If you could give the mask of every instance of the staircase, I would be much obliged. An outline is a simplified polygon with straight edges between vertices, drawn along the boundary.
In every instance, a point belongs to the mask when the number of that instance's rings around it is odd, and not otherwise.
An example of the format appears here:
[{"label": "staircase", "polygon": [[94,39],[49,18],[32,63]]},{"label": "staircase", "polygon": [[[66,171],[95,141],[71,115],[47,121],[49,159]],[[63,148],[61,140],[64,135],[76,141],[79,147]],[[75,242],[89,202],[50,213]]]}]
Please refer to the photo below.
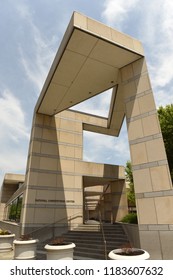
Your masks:
[{"label": "staircase", "polygon": [[[103,240],[103,235],[100,229],[100,224],[83,224],[74,229],[69,231],[63,235],[65,242],[72,242],[76,244],[74,251],[74,260],[87,260],[91,259],[98,260],[102,260],[106,259],[109,252],[114,249],[121,247],[129,242],[129,241],[123,229],[121,224],[107,224],[103,224],[104,234],[106,241],[106,253],[105,250],[105,244]],[[44,254],[43,256],[39,255],[38,259],[45,259]],[[43,250],[43,245],[47,243],[46,241],[41,245]],[[41,253],[39,249],[37,253]],[[44,252],[42,251],[42,255]]]}]

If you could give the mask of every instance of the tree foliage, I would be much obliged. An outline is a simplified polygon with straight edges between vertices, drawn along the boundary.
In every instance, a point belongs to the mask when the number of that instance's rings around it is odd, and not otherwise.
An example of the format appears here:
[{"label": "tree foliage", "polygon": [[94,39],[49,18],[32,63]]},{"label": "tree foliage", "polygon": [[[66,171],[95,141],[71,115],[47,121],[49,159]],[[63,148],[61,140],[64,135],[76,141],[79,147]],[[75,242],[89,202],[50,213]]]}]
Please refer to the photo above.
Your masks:
[{"label": "tree foliage", "polygon": [[164,142],[167,156],[169,166],[172,180],[173,182],[173,104],[169,105],[164,106],[166,107],[159,107],[158,112],[159,120],[163,137]]},{"label": "tree foliage", "polygon": [[[173,104],[169,105],[164,106],[166,107],[160,106],[158,110],[158,115],[164,142],[170,170],[172,182],[173,182]],[[134,184],[133,177],[132,166],[130,161],[127,161],[125,169],[126,179],[129,184],[129,190],[127,194],[128,197],[128,201],[133,205],[135,205],[135,199]]]},{"label": "tree foliage", "polygon": [[129,185],[129,189],[127,193],[127,197],[130,204],[134,206],[135,206],[135,196],[134,187],[133,176],[131,162],[129,161],[128,160],[126,164],[125,171],[126,179]]}]

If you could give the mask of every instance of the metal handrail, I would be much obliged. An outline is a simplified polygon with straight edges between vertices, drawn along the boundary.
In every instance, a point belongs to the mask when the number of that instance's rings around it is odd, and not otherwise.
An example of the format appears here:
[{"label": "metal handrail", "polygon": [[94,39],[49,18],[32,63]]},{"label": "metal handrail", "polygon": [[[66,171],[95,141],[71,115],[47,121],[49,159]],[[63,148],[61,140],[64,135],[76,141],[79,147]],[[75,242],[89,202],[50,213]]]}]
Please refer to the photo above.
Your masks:
[{"label": "metal handrail", "polygon": [[104,245],[104,250],[105,260],[107,260],[107,242],[105,236],[103,224],[101,216],[101,212],[99,208],[98,212],[99,214],[100,230],[102,234],[103,241]]},{"label": "metal handrail", "polygon": [[[43,230],[47,228],[52,227],[54,228],[56,224],[57,224],[65,220],[67,220],[67,224],[64,226],[69,225],[69,221],[71,225],[71,221],[77,218],[81,217],[83,216],[78,214],[80,213],[81,215],[81,212],[77,212],[79,213],[76,213],[72,215],[67,219],[67,217],[62,218],[52,223],[47,224],[32,231],[27,234],[31,236],[35,233],[41,230]],[[53,233],[53,238],[54,236],[54,231]]]}]

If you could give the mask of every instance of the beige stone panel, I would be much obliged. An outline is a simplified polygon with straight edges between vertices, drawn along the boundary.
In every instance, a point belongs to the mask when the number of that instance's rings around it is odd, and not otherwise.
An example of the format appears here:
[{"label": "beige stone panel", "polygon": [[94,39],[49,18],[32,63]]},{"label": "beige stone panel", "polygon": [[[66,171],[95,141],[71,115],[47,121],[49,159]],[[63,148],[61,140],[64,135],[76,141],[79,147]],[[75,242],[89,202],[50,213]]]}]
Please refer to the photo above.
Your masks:
[{"label": "beige stone panel", "polygon": [[144,58],[142,58],[138,60],[133,63],[132,64],[134,76],[140,75],[142,73],[147,72],[147,67],[146,62]]},{"label": "beige stone panel", "polygon": [[83,192],[75,192],[73,193],[74,195],[74,199],[76,204],[80,205],[83,204]]},{"label": "beige stone panel", "polygon": [[155,204],[154,198],[145,198],[141,199],[136,199],[138,208],[138,220],[139,224],[157,224],[157,217],[156,213]]},{"label": "beige stone panel", "polygon": [[74,184],[76,188],[82,188],[83,186],[83,177],[81,176],[74,176]]},{"label": "beige stone panel", "polygon": [[147,141],[146,144],[147,153],[149,162],[155,161],[164,160],[166,159],[166,155],[164,146],[163,142],[164,141],[160,138],[150,141]]},{"label": "beige stone panel", "polygon": [[113,210],[112,215],[112,219],[113,221],[111,222],[120,222],[128,213],[127,208],[123,208],[119,209],[117,212],[117,210]]},{"label": "beige stone panel", "polygon": [[[84,174],[88,173],[88,165],[84,162],[80,161],[82,162],[75,162],[75,173],[82,174]],[[85,173],[84,172],[85,170]]]},{"label": "beige stone panel", "polygon": [[140,76],[140,78],[135,80],[136,85],[137,89],[137,93],[141,93],[151,89],[151,85],[149,79],[148,74],[144,74],[146,75]]},{"label": "beige stone panel", "polygon": [[75,131],[76,124],[75,121],[68,120],[64,119],[61,119],[60,125],[60,129],[72,131]]},{"label": "beige stone panel", "polygon": [[42,136],[42,128],[38,127],[34,127],[33,130],[32,134],[34,138],[41,138]]},{"label": "beige stone panel", "polygon": [[148,162],[146,148],[145,143],[141,143],[137,144],[131,145],[130,149],[131,151],[131,156],[133,165],[136,165],[146,163]]},{"label": "beige stone panel", "polygon": [[82,133],[83,129],[83,125],[82,122],[75,122],[75,131],[81,133]]},{"label": "beige stone panel", "polygon": [[66,193],[63,189],[61,190],[59,190],[57,191],[55,197],[54,195],[54,199],[63,201],[61,202],[58,202],[58,204],[61,204],[63,202],[64,203],[65,203],[66,195],[67,191]]},{"label": "beige stone panel", "polygon": [[114,29],[111,28],[111,36],[113,41],[121,45],[125,46],[125,47],[130,49],[134,49],[133,40],[131,37],[125,34],[119,32]]},{"label": "beige stone panel", "polygon": [[57,185],[56,178],[56,174],[44,173],[37,173],[37,181],[38,181],[37,185],[40,186],[56,187]]},{"label": "beige stone panel", "polygon": [[[122,178],[125,179],[125,173],[124,166],[118,166],[118,178]],[[115,174],[115,173],[114,172],[114,174]]]},{"label": "beige stone panel", "polygon": [[62,208],[57,208],[59,209],[55,209],[55,221],[61,221],[61,223],[66,223],[68,219],[67,214],[67,209],[65,208],[60,209]]},{"label": "beige stone panel", "polygon": [[81,148],[75,148],[75,158],[82,160],[83,154],[83,149]]},{"label": "beige stone panel", "polygon": [[32,141],[31,146],[31,152],[34,153],[40,153],[41,151],[41,142],[37,141],[33,140],[35,141]]},{"label": "beige stone panel", "polygon": [[69,157],[74,158],[75,156],[75,148],[71,146],[59,145],[59,153],[60,157]]},{"label": "beige stone panel", "polygon": [[[74,200],[74,192],[65,190],[64,192],[65,200]],[[68,201],[68,203],[69,203],[69,202]]]},{"label": "beige stone panel", "polygon": [[148,169],[141,169],[139,170],[134,170],[133,173],[134,182],[135,190],[136,193],[150,192],[153,191],[152,186],[151,178],[150,174],[150,170]]},{"label": "beige stone panel", "polygon": [[92,124],[105,127],[107,126],[107,120],[105,119],[93,116],[90,115],[86,113],[87,114],[81,113],[83,114],[79,113],[76,113],[76,120],[78,120],[81,126],[81,130],[83,126],[83,123],[88,124]]},{"label": "beige stone panel", "polygon": [[25,223],[27,224],[34,223],[35,209],[36,208],[26,208],[25,216],[23,216],[24,222]]},{"label": "beige stone panel", "polygon": [[[37,191],[36,200],[48,200],[46,201],[50,200],[54,200],[55,199],[56,191],[48,190],[44,190],[40,191]],[[36,204],[44,203],[48,203],[46,202],[44,202],[36,201]]]},{"label": "beige stone panel", "polygon": [[144,118],[142,118],[142,123],[144,134],[144,136],[148,136],[153,135],[159,133],[160,133],[160,128],[158,118],[156,114],[155,115],[151,115]]},{"label": "beige stone panel", "polygon": [[41,146],[41,152],[42,154],[53,155],[55,156],[56,154],[58,157],[59,153],[58,150],[58,146],[56,144],[46,143],[43,142]]},{"label": "beige stone panel", "polygon": [[60,139],[59,137],[60,142],[69,143],[74,144],[75,140],[75,134],[67,132],[61,131],[60,132]]},{"label": "beige stone panel", "polygon": [[153,189],[154,191],[158,191],[170,189],[172,188],[172,185],[171,180],[169,174],[169,170],[168,166],[164,165],[166,166],[159,166],[150,168],[152,184],[153,184]]},{"label": "beige stone panel", "polygon": [[63,111],[57,115],[61,118],[66,118],[71,120],[76,118],[76,112],[74,112],[70,110],[65,110]]},{"label": "beige stone panel", "polygon": [[173,212],[173,196],[168,196],[166,197],[157,197],[155,198],[155,202],[157,213],[158,224],[173,224],[173,215],[170,214]]},{"label": "beige stone panel", "polygon": [[27,204],[34,204],[35,202],[36,195],[37,191],[32,189],[30,189],[28,193],[27,200]]},{"label": "beige stone panel", "polygon": [[56,171],[58,168],[58,160],[53,158],[44,157],[40,157],[40,169],[50,170],[52,171]]},{"label": "beige stone panel", "polygon": [[77,112],[76,114],[76,118],[75,119],[82,122],[86,123],[90,123],[91,120],[93,122],[95,118],[96,117],[93,117],[88,114],[82,114]]},{"label": "beige stone panel", "polygon": [[88,18],[87,21],[87,28],[88,30],[101,36],[102,37],[104,37],[111,40],[111,31],[110,27],[107,26],[99,22],[95,21],[91,20],[93,19]]},{"label": "beige stone panel", "polygon": [[139,106],[141,114],[143,114],[151,111],[156,110],[156,108],[153,95],[152,93],[145,95],[139,98]]},{"label": "beige stone panel", "polygon": [[160,239],[159,232],[157,231],[140,231],[140,240],[141,248],[142,248],[149,252],[151,261],[152,260],[158,260],[162,259],[160,244]]},{"label": "beige stone panel", "polygon": [[127,66],[122,68],[121,71],[121,75],[123,83],[124,81],[128,81],[128,80],[133,78],[134,75],[133,72],[132,64],[131,64],[127,65]]},{"label": "beige stone panel", "polygon": [[34,156],[32,156],[31,159],[30,164],[30,168],[32,168],[39,169],[40,167],[40,157]]},{"label": "beige stone panel", "polygon": [[53,125],[55,121],[54,120],[54,116],[50,116],[46,115],[44,117],[44,125],[47,126],[52,126],[52,123]]},{"label": "beige stone panel", "polygon": [[143,46],[140,41],[139,41],[135,39],[133,39],[133,43],[134,49],[135,51],[142,54],[143,56],[144,54],[144,50]]},{"label": "beige stone panel", "polygon": [[61,170],[64,172],[74,172],[75,168],[74,170],[75,166],[75,162],[73,160],[69,160],[61,159]]},{"label": "beige stone panel", "polygon": [[[30,171],[28,175],[29,183],[29,185],[33,185],[36,186],[38,182],[38,178],[37,174],[39,173]],[[27,182],[28,184],[28,179]]]},{"label": "beige stone panel", "polygon": [[121,207],[119,206],[125,206],[123,207],[127,206],[127,199],[126,194],[122,194],[114,193],[116,194],[112,194],[111,201],[112,199],[112,206],[117,206]]},{"label": "beige stone panel", "polygon": [[44,115],[40,114],[37,114],[37,112],[34,116],[34,123],[36,124],[43,125],[44,121]]},{"label": "beige stone panel", "polygon": [[128,136],[130,141],[133,140],[140,138],[142,138],[144,136],[143,131],[142,122],[140,118],[139,120],[133,121],[129,123],[128,124]]},{"label": "beige stone panel", "polygon": [[73,32],[73,34],[70,39],[67,46],[67,50],[69,50],[75,53],[82,55],[86,57],[88,57],[90,53],[94,47],[96,43],[98,40],[98,38],[89,34],[85,32],[82,32],[76,29]]},{"label": "beige stone panel", "polygon": [[54,221],[54,209],[50,208],[35,208],[35,223],[53,223]]},{"label": "beige stone panel", "polygon": [[87,29],[87,17],[83,15],[76,12],[74,12],[74,18],[73,16],[74,25],[77,26],[81,27],[83,29]]},{"label": "beige stone panel", "polygon": [[56,130],[44,128],[43,131],[42,139],[43,138],[45,140],[53,141],[57,141],[57,135]]},{"label": "beige stone panel", "polygon": [[[64,85],[62,86],[70,87],[71,85],[74,81],[79,72],[86,60],[86,56],[84,55],[79,54],[76,50],[74,51],[72,51],[66,48],[55,72],[52,81],[52,83],[59,84]],[[74,31],[73,35],[76,34],[76,31]]]},{"label": "beige stone panel", "polygon": [[173,235],[172,231],[160,231],[160,238],[162,250],[163,256],[163,260],[172,260],[173,258]]},{"label": "beige stone panel", "polygon": [[81,134],[75,134],[75,145],[83,145],[83,135]]},{"label": "beige stone panel", "polygon": [[69,223],[70,224],[76,224],[76,227],[79,223],[80,225],[83,221],[82,219],[83,215],[81,207],[77,208],[73,209],[75,208],[68,207],[70,208],[67,208],[67,212],[69,219],[68,217]]},{"label": "beige stone panel", "polygon": [[75,172],[80,173],[84,175],[84,174],[93,175],[91,174],[95,175],[98,174],[96,175],[102,176],[104,173],[104,165],[100,164],[95,164],[88,162],[82,162],[78,161],[80,162],[75,162]]},{"label": "beige stone panel", "polygon": [[56,132],[57,142],[60,142],[60,131],[58,129]]},{"label": "beige stone panel", "polygon": [[58,175],[58,178],[59,178],[58,181],[61,182],[62,186],[65,188],[74,188],[75,186],[75,177],[72,175],[68,175],[62,174],[60,178],[59,177],[61,175]]},{"label": "beige stone panel", "polygon": [[57,129],[60,128],[61,118],[59,117],[59,113],[58,115],[55,115],[55,126]]},{"label": "beige stone panel", "polygon": [[140,110],[139,106],[138,99],[137,99],[130,101],[126,103],[126,114],[127,118],[130,118],[140,115]]},{"label": "beige stone panel", "polygon": [[56,129],[56,125],[55,116],[52,116],[50,122],[50,127],[54,128],[55,129]]},{"label": "beige stone panel", "polygon": [[129,98],[136,95],[136,85],[134,80],[131,81],[127,83],[122,86],[123,90],[123,94],[125,99]]}]

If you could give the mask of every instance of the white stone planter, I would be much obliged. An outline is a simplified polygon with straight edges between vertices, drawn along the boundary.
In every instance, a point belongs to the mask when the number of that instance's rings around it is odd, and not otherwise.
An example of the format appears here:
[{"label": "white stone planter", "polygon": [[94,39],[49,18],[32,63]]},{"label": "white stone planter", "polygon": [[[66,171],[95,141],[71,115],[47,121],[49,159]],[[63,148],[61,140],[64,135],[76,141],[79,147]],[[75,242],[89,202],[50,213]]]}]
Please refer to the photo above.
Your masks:
[{"label": "white stone planter", "polygon": [[46,251],[47,259],[48,260],[73,260],[73,255],[74,249],[76,245],[73,243],[69,243],[71,244],[61,245],[50,245],[48,244],[44,247]]},{"label": "white stone planter", "polygon": [[36,254],[37,244],[38,240],[36,239],[30,240],[14,240],[13,245],[14,243],[14,259],[19,260],[31,260],[36,258]]},{"label": "white stone planter", "polygon": [[125,250],[123,249],[116,249],[111,251],[108,255],[111,260],[145,260],[150,258],[150,256],[148,252],[142,249],[134,248],[132,248],[133,252],[137,251],[141,251],[141,254],[135,255],[123,255],[117,254],[122,252]]},{"label": "white stone planter", "polygon": [[9,234],[7,235],[0,235],[0,252],[7,252],[12,250],[13,248],[13,242],[15,235],[16,234]]}]

